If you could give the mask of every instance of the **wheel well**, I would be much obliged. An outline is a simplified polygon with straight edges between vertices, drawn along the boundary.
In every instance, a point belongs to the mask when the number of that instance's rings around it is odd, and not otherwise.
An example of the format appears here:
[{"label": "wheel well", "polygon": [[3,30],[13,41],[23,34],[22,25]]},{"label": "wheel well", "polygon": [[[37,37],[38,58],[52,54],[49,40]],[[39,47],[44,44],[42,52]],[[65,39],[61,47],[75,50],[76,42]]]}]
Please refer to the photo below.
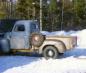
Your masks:
[{"label": "wheel well", "polygon": [[53,47],[58,51],[56,52],[59,52],[58,49],[57,50],[56,47],[53,45],[45,45],[42,50],[43,52],[44,50],[47,46],[52,46]]},{"label": "wheel well", "polygon": [[[57,52],[59,53],[61,52],[57,49],[59,48],[54,45],[45,45],[42,50],[42,51],[48,46],[54,46],[52,47],[56,48]],[[65,44],[61,41],[58,40],[57,42],[61,42],[65,50],[66,50],[66,48]]]}]

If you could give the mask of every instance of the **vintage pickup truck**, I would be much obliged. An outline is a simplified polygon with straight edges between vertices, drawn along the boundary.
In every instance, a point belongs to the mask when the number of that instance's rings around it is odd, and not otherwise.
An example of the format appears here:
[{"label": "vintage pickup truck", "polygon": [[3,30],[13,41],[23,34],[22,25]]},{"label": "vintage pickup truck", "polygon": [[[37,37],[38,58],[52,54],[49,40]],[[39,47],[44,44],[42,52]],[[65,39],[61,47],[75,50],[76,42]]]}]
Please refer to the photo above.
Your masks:
[{"label": "vintage pickup truck", "polygon": [[19,20],[18,22],[17,20],[11,32],[6,33],[3,39],[1,39],[2,52],[4,53],[17,52],[17,51],[22,52],[37,52],[38,54],[42,54],[46,59],[51,58],[55,59],[58,58],[58,57],[60,54],[65,52],[65,51],[73,49],[77,44],[77,39],[76,37],[68,36],[48,36],[41,34],[40,30],[39,29],[37,21],[31,20]]}]

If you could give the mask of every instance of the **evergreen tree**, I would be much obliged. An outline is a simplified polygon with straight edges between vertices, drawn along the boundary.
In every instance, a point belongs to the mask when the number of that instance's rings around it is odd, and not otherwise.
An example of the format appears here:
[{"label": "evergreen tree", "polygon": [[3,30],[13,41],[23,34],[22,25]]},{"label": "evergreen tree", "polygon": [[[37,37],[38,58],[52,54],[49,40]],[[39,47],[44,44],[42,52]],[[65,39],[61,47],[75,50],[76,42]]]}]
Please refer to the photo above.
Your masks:
[{"label": "evergreen tree", "polygon": [[48,7],[47,0],[43,0],[42,12],[43,14],[42,21],[43,21],[42,25],[43,23],[42,27],[43,25],[42,30],[50,31],[49,30],[50,26],[47,24],[49,23],[48,18]]},{"label": "evergreen tree", "polygon": [[58,18],[59,14],[59,6],[58,8],[57,0],[51,0],[49,7],[49,23],[50,21],[49,26],[51,26],[51,29],[50,30],[54,31],[58,29],[58,20],[59,16]]},{"label": "evergreen tree", "polygon": [[5,4],[4,6],[5,2],[1,1],[0,2],[0,19],[1,19],[5,18],[6,14],[5,9]]},{"label": "evergreen tree", "polygon": [[[86,22],[83,21],[86,21],[86,1],[85,0],[81,1],[83,0],[75,0],[73,1],[74,3],[74,21],[77,28],[79,26],[80,29],[82,25],[82,28],[84,26],[85,28],[86,24],[85,26]],[[77,24],[79,25],[76,25]]]},{"label": "evergreen tree", "polygon": [[17,15],[19,19],[31,19],[32,17],[32,13],[31,8],[32,10],[31,6],[32,8],[32,0],[18,0],[16,11]]},{"label": "evergreen tree", "polygon": [[74,12],[73,7],[73,2],[69,0],[65,0],[61,3],[63,3],[63,30],[68,30],[73,28],[73,17],[74,19],[73,10]]}]

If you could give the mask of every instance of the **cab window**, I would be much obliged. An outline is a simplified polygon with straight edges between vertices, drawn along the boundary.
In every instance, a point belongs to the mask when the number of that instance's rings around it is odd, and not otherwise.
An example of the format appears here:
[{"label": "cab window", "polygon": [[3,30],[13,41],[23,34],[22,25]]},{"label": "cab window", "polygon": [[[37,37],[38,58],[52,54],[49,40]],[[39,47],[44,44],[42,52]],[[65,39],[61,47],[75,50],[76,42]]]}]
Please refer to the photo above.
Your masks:
[{"label": "cab window", "polygon": [[18,32],[22,32],[25,31],[25,26],[23,25],[16,25],[14,29],[14,31]]},{"label": "cab window", "polygon": [[32,23],[31,24],[31,28],[30,26],[31,30],[31,33],[36,31],[36,24]]}]

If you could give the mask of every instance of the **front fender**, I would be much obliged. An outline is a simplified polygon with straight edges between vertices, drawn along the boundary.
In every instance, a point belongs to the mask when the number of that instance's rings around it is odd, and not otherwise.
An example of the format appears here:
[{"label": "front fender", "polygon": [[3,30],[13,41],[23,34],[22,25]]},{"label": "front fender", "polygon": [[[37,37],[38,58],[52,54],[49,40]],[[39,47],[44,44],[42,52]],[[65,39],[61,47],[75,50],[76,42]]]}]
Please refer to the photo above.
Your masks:
[{"label": "front fender", "polygon": [[66,48],[63,42],[55,40],[45,40],[43,44],[40,46],[39,50],[39,54],[42,54],[43,51],[46,46],[52,46],[56,47],[59,53],[65,53],[63,52],[67,49]]},{"label": "front fender", "polygon": [[7,53],[10,51],[10,44],[8,39],[3,38],[3,39],[0,40],[0,44],[1,46],[2,52]]}]

